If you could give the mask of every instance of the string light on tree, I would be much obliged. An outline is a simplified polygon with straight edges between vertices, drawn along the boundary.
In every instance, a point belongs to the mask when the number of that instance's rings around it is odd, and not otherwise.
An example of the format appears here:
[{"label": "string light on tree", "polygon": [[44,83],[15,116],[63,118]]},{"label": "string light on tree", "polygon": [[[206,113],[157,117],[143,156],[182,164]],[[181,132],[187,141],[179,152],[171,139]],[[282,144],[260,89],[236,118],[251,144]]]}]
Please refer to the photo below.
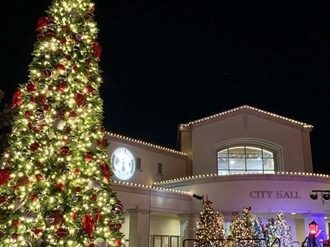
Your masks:
[{"label": "string light on tree", "polygon": [[286,218],[283,212],[278,212],[275,218],[275,222],[274,222],[276,229],[276,237],[280,239],[282,246],[287,247],[293,246],[293,242],[291,230]]},{"label": "string light on tree", "polygon": [[264,230],[260,219],[255,215],[251,211],[251,207],[244,207],[241,214],[237,213],[233,213],[232,219],[230,227],[230,235],[233,240],[231,244],[235,244],[232,246],[246,247],[250,247],[254,246],[259,247],[266,247],[266,243],[264,234]]},{"label": "string light on tree", "polygon": [[99,92],[101,80],[99,66],[102,50],[96,39],[98,31],[94,18],[94,5],[91,0],[53,0],[46,16],[39,18],[36,28],[37,39],[33,53],[33,60],[29,67],[29,80],[20,86],[13,96],[11,109],[16,112],[12,125],[12,130],[7,151],[2,157],[0,175],[0,247],[36,246],[115,247],[124,247],[120,230],[123,223],[123,207],[110,185],[112,173],[106,151],[105,132],[102,126],[103,107]]},{"label": "string light on tree", "polygon": [[196,225],[196,236],[197,242],[200,247],[217,246],[221,246],[225,243],[224,234],[224,221],[222,217],[218,211],[214,210],[212,202],[208,200],[207,195],[206,198],[194,194],[193,197],[197,199],[202,201],[202,209],[200,213],[199,218]]}]

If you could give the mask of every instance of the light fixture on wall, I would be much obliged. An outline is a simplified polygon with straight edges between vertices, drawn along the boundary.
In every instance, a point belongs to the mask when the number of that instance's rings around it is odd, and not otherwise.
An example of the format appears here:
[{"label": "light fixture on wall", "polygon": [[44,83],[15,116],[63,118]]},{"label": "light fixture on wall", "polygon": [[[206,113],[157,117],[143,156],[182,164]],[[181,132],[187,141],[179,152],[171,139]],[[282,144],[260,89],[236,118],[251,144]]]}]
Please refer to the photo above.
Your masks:
[{"label": "light fixture on wall", "polygon": [[[310,198],[313,200],[317,200],[319,198],[322,200],[323,204],[328,203],[330,199],[330,190],[312,190],[310,194]],[[320,198],[319,196],[320,194]]]},{"label": "light fixture on wall", "polygon": [[193,194],[193,197],[197,199],[198,200],[203,200],[204,196],[199,195],[195,194]]},{"label": "light fixture on wall", "polygon": [[316,192],[312,191],[310,194],[310,198],[313,200],[317,200],[318,198],[318,196]]},{"label": "light fixture on wall", "polygon": [[322,198],[323,200],[328,201],[330,198],[330,192],[325,192],[323,193],[322,194]]}]

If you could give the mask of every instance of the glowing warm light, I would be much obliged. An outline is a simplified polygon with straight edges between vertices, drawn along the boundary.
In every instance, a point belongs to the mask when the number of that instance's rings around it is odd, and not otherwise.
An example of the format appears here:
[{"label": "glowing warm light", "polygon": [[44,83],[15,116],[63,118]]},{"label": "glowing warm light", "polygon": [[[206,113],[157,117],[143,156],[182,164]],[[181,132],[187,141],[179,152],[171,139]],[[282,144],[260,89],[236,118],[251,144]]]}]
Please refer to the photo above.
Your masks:
[{"label": "glowing warm light", "polygon": [[314,127],[313,126],[303,122],[301,122],[285,117],[269,112],[256,108],[246,105],[242,105],[244,106],[239,107],[223,112],[217,114],[193,121],[186,124],[182,124],[180,125],[180,129],[182,129],[193,126],[193,125],[197,124],[222,116],[246,109],[249,110],[259,113],[261,113],[274,118],[283,120],[293,124],[295,124],[302,127],[306,129],[311,129]]},{"label": "glowing warm light", "polygon": [[135,159],[133,155],[128,149],[122,147],[118,147],[120,148],[115,149],[112,154],[111,157],[111,163],[112,169],[116,177],[122,180],[126,180],[130,179],[133,175],[135,171]]},{"label": "glowing warm light", "polygon": [[72,246],[76,247],[97,246],[123,246],[122,240],[124,236],[120,229],[124,221],[122,205],[110,185],[112,172],[107,152],[106,134],[102,126],[102,119],[103,110],[99,90],[102,80],[99,67],[101,48],[97,41],[98,28],[93,16],[94,8],[90,0],[74,0],[72,1],[54,1],[44,16],[38,20],[36,29],[37,37],[33,53],[33,59],[29,66],[29,81],[18,88],[13,99],[12,109],[15,113],[8,148],[3,156],[0,171],[0,210],[2,214],[0,228],[1,247],[40,246]]},{"label": "glowing warm light", "polygon": [[157,190],[166,191],[168,192],[182,194],[192,196],[192,194],[191,192],[178,190],[166,188],[159,187],[151,185],[139,184],[134,184],[126,181],[122,181],[114,180],[113,183],[125,186],[132,187],[144,188],[150,190]]},{"label": "glowing warm light", "polygon": [[272,176],[276,177],[277,176],[285,176],[306,177],[318,177],[321,179],[328,179],[330,175],[324,174],[307,173],[299,172],[287,172],[279,171],[281,172],[276,172],[273,174],[265,174],[250,172],[242,172],[234,174],[199,174],[191,176],[172,179],[155,182],[153,183],[155,186],[160,185],[170,184],[173,183],[186,181],[200,179],[210,179],[216,177],[227,177],[248,176],[258,176],[262,177],[265,176],[267,177]]},{"label": "glowing warm light", "polygon": [[108,136],[124,140],[132,142],[139,144],[141,144],[150,147],[155,148],[159,150],[165,151],[177,154],[184,156],[188,156],[188,154],[186,153],[180,152],[176,150],[171,149],[157,145],[146,142],[139,140],[128,137],[127,137],[117,134],[109,132],[106,132]]},{"label": "glowing warm light", "polygon": [[310,223],[309,224],[309,233],[311,237],[315,237],[318,232],[318,225],[314,220]]}]

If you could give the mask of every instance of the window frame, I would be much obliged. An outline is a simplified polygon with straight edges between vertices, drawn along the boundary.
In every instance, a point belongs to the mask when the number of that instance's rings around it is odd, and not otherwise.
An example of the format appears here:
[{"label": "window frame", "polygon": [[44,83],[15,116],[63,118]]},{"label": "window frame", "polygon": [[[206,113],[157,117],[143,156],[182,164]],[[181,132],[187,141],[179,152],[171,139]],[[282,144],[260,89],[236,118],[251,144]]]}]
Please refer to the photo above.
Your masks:
[{"label": "window frame", "polygon": [[162,175],[163,173],[163,164],[160,162],[158,162],[157,165],[157,173],[158,175]]},{"label": "window frame", "polygon": [[[275,173],[278,169],[278,163],[277,159],[278,155],[276,150],[264,146],[251,143],[238,143],[229,146],[227,145],[221,147],[216,150],[216,167],[218,175],[224,175],[242,173],[251,173],[270,174]],[[243,148],[244,151],[242,159],[244,159],[244,168],[240,169],[231,169],[230,160],[233,159],[230,154],[230,150],[235,148]],[[247,148],[256,149],[260,149],[260,154],[262,165],[262,169],[248,169],[248,160],[252,161],[254,159],[249,159],[247,155]],[[272,159],[264,156],[265,151],[271,153],[273,162],[274,170],[265,169],[265,161]],[[225,164],[226,169],[220,169],[220,159],[222,158],[226,160],[226,166]],[[220,156],[218,153],[226,151],[226,156]]]}]

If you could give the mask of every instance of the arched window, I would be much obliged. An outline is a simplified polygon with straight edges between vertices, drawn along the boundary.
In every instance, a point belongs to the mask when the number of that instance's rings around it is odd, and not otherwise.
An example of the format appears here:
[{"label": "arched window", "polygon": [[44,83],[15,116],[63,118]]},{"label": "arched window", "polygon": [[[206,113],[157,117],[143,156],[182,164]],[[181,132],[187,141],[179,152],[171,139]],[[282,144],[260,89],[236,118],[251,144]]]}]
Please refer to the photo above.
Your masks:
[{"label": "arched window", "polygon": [[238,146],[234,146],[227,148],[221,150],[217,152],[217,156],[218,174],[220,175],[240,173],[244,172],[270,174],[275,172],[274,152],[260,147],[244,145],[240,145]]}]

